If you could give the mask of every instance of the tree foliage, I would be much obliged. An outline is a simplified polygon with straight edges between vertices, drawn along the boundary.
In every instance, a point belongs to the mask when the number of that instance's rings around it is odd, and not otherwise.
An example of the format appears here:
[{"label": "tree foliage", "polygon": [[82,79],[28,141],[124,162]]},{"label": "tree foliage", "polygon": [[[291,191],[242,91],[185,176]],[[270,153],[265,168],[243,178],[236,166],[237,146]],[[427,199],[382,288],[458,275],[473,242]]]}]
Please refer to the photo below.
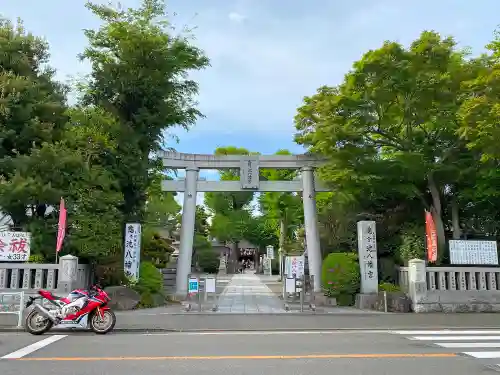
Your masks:
[{"label": "tree foliage", "polygon": [[183,35],[174,36],[168,21],[164,2],[159,0],[144,0],[138,9],[114,9],[108,6],[87,2],[87,8],[104,22],[98,30],[84,30],[90,44],[82,54],[81,58],[90,62],[92,67],[89,79],[83,89],[82,104],[101,107],[114,116],[120,124],[116,156],[110,164],[119,183],[124,199],[121,210],[127,221],[142,221],[148,188],[152,182],[152,177],[149,172],[159,161],[150,155],[161,149],[165,131],[174,126],[190,127],[202,115],[195,107],[193,96],[197,94],[198,86],[196,82],[188,78],[188,72],[205,68],[209,63],[207,57]]},{"label": "tree foliage", "polygon": [[[48,43],[25,31],[21,23],[15,24],[6,20],[0,20],[0,148],[0,206],[3,212],[11,217],[14,229],[32,232],[32,253],[42,255],[49,261],[54,258],[59,200],[64,197],[68,212],[68,225],[63,250],[103,265],[116,272],[121,266],[122,226],[125,221],[137,221],[143,224],[150,243],[144,242],[150,256],[153,250],[150,245],[161,240],[155,232],[160,228],[169,230],[176,224],[179,208],[172,193],[163,193],[160,189],[162,175],[156,156],[163,143],[165,131],[174,126],[189,128],[201,114],[196,108],[197,84],[186,75],[191,71],[202,69],[208,65],[208,59],[188,38],[172,30],[168,24],[164,3],[158,0],[144,0],[140,8],[116,9],[91,3],[86,5],[103,22],[97,30],[84,30],[90,44],[80,56],[91,63],[91,71],[87,80],[76,87],[80,95],[77,105],[69,107],[66,102],[67,88],[54,79],[54,71],[49,65]],[[158,247],[165,249],[166,243]]]}]

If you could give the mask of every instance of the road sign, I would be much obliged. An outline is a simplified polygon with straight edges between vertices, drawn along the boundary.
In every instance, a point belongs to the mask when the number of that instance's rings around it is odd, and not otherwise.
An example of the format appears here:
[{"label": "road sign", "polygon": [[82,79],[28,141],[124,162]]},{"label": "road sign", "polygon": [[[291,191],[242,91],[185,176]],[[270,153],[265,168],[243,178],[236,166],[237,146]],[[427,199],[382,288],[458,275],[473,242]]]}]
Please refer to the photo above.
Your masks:
[{"label": "road sign", "polygon": [[270,245],[266,247],[267,253],[267,258],[272,259],[274,259],[274,247]]},{"label": "road sign", "polygon": [[188,285],[188,293],[191,294],[198,293],[199,291],[199,280],[196,278],[189,278]]}]

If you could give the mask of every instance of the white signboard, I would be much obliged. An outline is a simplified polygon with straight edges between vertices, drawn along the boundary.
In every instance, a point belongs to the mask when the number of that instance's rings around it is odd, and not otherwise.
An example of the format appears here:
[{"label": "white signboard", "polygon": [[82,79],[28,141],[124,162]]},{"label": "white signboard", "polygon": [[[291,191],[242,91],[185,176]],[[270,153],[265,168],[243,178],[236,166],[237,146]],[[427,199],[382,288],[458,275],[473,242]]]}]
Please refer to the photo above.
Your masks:
[{"label": "white signboard", "polygon": [[213,278],[206,278],[205,281],[205,292],[208,293],[216,293],[216,279],[212,277]]},{"label": "white signboard", "polygon": [[286,257],[285,262],[285,275],[287,275],[287,277],[292,277],[295,275],[296,278],[300,278],[304,275],[305,263],[305,259],[303,255],[301,256],[290,256]]},{"label": "white signboard", "polygon": [[376,223],[373,221],[361,221],[357,223],[358,237],[358,249],[361,278],[361,293],[365,294],[378,293],[378,280],[377,257],[376,232]]},{"label": "white signboard", "polygon": [[285,292],[288,293],[293,294],[291,293],[296,293],[296,279],[294,278],[286,278],[285,281]]},{"label": "white signboard", "polygon": [[28,232],[22,232],[2,231],[0,234],[0,261],[17,262],[28,261],[30,254],[30,250],[31,234]]},{"label": "white signboard", "polygon": [[489,265],[498,265],[498,254],[496,241],[465,240],[449,240],[450,259],[450,263],[453,264]]},{"label": "white signboard", "polygon": [[267,254],[267,258],[272,259],[274,259],[274,247],[272,246],[267,246],[266,249]]},{"label": "white signboard", "polygon": [[127,223],[125,226],[125,230],[124,259],[124,271],[126,276],[138,280],[139,278],[140,257],[141,239],[141,225],[136,223]]},{"label": "white signboard", "polygon": [[259,189],[259,162],[257,157],[248,157],[241,161],[240,173],[240,177],[241,185],[242,189]]}]

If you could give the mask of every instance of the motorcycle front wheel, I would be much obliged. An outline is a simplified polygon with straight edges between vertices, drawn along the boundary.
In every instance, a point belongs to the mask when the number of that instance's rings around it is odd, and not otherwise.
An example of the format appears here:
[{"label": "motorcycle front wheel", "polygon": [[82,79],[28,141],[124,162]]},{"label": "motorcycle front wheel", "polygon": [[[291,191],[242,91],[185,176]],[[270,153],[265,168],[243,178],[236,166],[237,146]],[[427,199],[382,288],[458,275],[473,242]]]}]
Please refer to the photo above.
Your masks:
[{"label": "motorcycle front wheel", "polygon": [[111,331],[112,331],[116,323],[116,317],[112,310],[104,310],[102,319],[96,310],[92,315],[90,321],[90,327],[92,331],[98,334],[106,334]]},{"label": "motorcycle front wheel", "polygon": [[50,330],[53,326],[53,322],[49,319],[40,314],[37,310],[32,310],[28,315],[25,320],[25,327],[26,331],[33,335],[41,335]]}]

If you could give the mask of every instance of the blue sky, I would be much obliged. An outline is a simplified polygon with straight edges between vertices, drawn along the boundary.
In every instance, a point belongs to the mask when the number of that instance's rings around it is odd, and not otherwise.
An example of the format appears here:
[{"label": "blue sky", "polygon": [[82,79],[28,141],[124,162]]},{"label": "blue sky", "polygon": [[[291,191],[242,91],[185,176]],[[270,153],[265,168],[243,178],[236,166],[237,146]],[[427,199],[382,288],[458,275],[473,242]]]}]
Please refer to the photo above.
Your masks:
[{"label": "blue sky", "polygon": [[[196,42],[211,59],[211,67],[193,75],[200,83],[199,107],[206,116],[190,132],[176,131],[181,143],[169,145],[181,152],[198,153],[212,153],[217,146],[234,145],[265,153],[273,153],[282,147],[298,153],[304,151],[293,142],[293,117],[304,96],[313,94],[318,87],[325,84],[334,85],[340,82],[355,60],[368,50],[379,47],[384,40],[397,40],[407,45],[425,29],[432,29],[446,35],[453,35],[462,46],[470,46],[475,54],[481,52],[485,44],[490,40],[499,20],[500,0],[440,0],[436,1],[354,0],[350,1],[330,0],[289,1],[269,0],[172,0],[167,3],[171,13],[178,13],[173,19],[174,25],[195,27]],[[28,30],[47,39],[51,46],[52,64],[57,70],[59,79],[65,80],[88,72],[88,65],[79,62],[76,56],[87,45],[81,29],[98,27],[99,23],[84,7],[85,0],[0,0],[0,13],[7,18],[20,17]],[[121,0],[123,6],[136,6],[140,0]]]}]

